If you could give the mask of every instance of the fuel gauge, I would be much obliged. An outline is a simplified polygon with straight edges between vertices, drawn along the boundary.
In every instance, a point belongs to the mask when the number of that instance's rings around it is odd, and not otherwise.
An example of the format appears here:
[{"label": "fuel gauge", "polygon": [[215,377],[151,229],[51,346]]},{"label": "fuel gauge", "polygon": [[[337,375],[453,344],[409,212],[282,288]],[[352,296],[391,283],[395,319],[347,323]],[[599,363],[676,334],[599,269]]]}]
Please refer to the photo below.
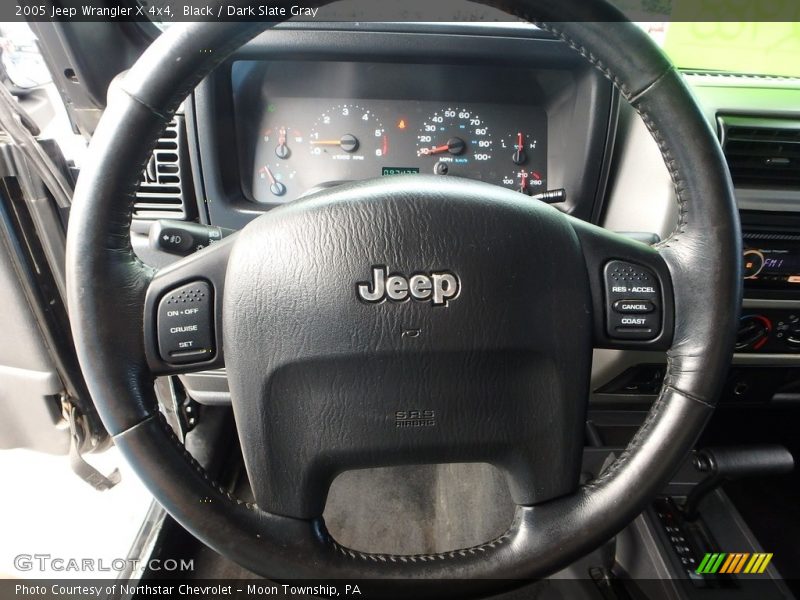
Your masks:
[{"label": "fuel gauge", "polygon": [[270,166],[266,164],[259,169],[257,175],[260,192],[255,195],[263,202],[282,202],[282,197],[286,195],[288,188],[294,181],[296,174],[295,170],[281,161]]}]

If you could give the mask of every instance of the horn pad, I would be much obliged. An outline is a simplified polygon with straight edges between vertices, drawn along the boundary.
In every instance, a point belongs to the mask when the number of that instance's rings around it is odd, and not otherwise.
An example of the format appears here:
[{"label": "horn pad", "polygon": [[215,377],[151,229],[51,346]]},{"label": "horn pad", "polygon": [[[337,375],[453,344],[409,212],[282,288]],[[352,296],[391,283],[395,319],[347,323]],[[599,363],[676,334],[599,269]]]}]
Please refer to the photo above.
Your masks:
[{"label": "horn pad", "polygon": [[477,461],[493,463],[505,472],[516,503],[529,506],[568,492],[576,486],[580,464],[591,355],[591,304],[585,263],[576,234],[563,213],[523,195],[486,184],[452,178],[413,175],[361,182],[336,188],[275,209],[250,223],[239,233],[228,264],[223,310],[225,359],[237,424],[250,480],[260,508],[282,515],[307,518],[321,515],[331,480],[343,470],[403,464]]}]

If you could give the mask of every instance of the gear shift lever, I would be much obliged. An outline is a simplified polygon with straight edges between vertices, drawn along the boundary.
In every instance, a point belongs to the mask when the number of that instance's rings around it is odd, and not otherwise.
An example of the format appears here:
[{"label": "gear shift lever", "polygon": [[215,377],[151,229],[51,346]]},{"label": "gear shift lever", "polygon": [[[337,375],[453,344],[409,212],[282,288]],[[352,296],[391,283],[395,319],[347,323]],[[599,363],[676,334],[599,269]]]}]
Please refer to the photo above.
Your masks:
[{"label": "gear shift lever", "polygon": [[792,454],[783,446],[777,445],[758,445],[752,446],[720,447],[703,449],[696,452],[694,458],[694,465],[697,470],[709,475],[695,486],[683,506],[682,511],[686,520],[693,521],[698,517],[698,507],[703,498],[727,480],[750,476],[776,475],[791,472],[795,466]]}]

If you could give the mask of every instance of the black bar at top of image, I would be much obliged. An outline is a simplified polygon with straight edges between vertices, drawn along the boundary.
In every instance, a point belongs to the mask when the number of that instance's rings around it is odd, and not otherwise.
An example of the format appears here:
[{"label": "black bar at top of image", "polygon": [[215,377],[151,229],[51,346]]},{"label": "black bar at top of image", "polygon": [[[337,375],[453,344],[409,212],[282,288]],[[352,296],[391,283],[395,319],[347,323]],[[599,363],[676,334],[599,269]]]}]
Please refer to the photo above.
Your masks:
[{"label": "black bar at top of image", "polygon": [[[0,5],[0,21],[72,21],[76,22],[121,21],[137,22],[153,21],[167,23],[193,21],[282,21],[288,19],[303,21],[332,22],[506,22],[516,20],[501,11],[463,0],[341,0],[317,9],[313,0],[76,0],[4,0]],[[800,2],[794,0],[611,0],[632,21],[736,22],[793,22],[800,26]]]}]

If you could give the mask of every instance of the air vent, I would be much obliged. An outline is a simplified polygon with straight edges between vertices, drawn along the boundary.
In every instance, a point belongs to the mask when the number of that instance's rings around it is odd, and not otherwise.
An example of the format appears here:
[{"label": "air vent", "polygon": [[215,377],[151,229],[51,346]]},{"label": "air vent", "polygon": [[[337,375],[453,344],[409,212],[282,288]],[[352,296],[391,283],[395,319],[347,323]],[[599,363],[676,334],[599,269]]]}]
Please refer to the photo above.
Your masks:
[{"label": "air vent", "polygon": [[168,125],[160,137],[144,170],[136,195],[133,218],[141,220],[169,219],[184,220],[192,218],[193,201],[192,186],[186,148],[184,121],[182,116],[176,116]]},{"label": "air vent", "polygon": [[718,118],[722,145],[734,183],[741,187],[784,188],[800,189],[800,122],[786,119],[722,116]]}]

